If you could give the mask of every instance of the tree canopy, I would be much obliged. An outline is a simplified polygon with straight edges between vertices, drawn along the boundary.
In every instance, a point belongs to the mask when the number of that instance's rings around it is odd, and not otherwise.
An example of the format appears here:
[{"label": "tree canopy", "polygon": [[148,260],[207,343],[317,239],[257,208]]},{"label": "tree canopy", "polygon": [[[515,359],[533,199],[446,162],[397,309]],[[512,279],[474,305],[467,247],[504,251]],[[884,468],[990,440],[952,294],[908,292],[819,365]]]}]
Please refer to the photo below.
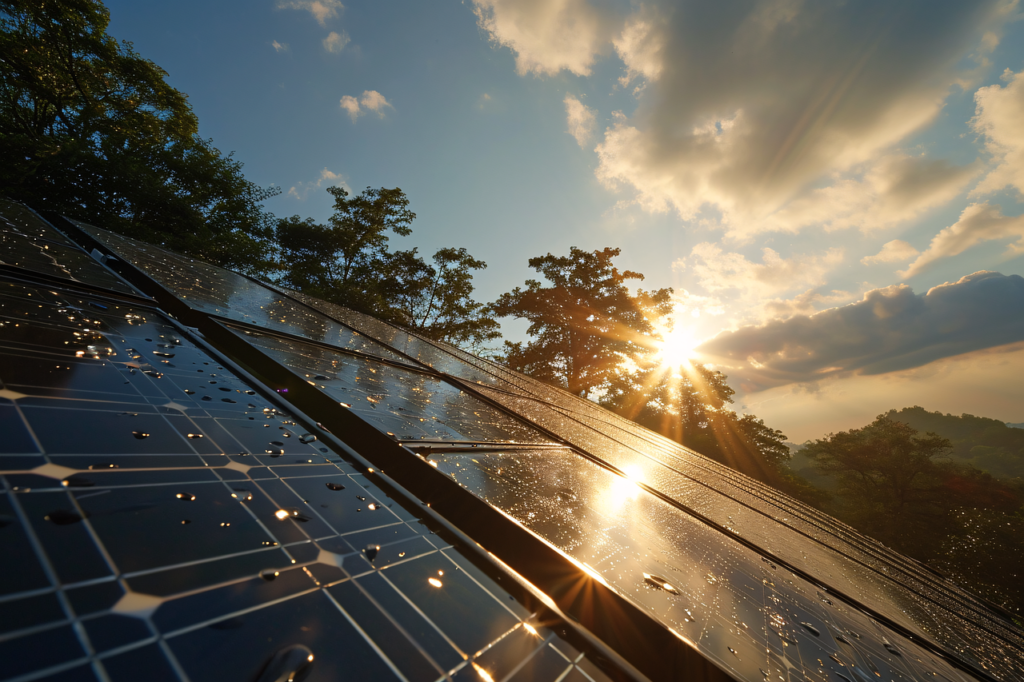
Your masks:
[{"label": "tree canopy", "polygon": [[110,15],[99,0],[64,0],[57,2],[7,1],[0,10],[0,147],[5,162],[0,168],[0,193],[38,208],[52,210],[219,264],[255,274],[267,274],[273,264],[273,218],[261,204],[279,190],[260,188],[243,177],[240,163],[221,153],[198,134],[198,123],[185,95],[166,83],[166,72],[134,51],[130,42],[119,43],[106,33]]},{"label": "tree canopy", "polygon": [[645,279],[642,274],[630,271],[619,271],[611,261],[621,253],[619,248],[607,248],[590,252],[572,247],[568,256],[548,255],[529,259],[529,266],[545,277],[547,284],[532,280],[499,297],[491,306],[497,317],[512,317],[529,321],[528,332],[532,338],[527,344],[506,342],[502,359],[510,367],[562,387],[576,395],[587,397],[596,390],[607,386],[622,369],[623,362],[629,358],[641,358],[654,349],[645,342],[653,330],[650,320],[666,314],[671,308],[671,289],[630,292],[625,282]]},{"label": "tree canopy", "polygon": [[497,322],[487,316],[484,304],[473,299],[472,271],[486,268],[486,263],[473,257],[463,248],[443,248],[434,253],[431,265],[418,255],[417,250],[389,250],[390,235],[409,236],[416,214],[409,210],[409,200],[400,188],[366,188],[360,195],[352,197],[341,187],[332,187],[327,190],[334,198],[334,213],[325,225],[295,216],[278,221],[276,232],[282,255],[284,283],[317,297],[418,330],[430,338],[460,345],[479,345],[499,336]]}]

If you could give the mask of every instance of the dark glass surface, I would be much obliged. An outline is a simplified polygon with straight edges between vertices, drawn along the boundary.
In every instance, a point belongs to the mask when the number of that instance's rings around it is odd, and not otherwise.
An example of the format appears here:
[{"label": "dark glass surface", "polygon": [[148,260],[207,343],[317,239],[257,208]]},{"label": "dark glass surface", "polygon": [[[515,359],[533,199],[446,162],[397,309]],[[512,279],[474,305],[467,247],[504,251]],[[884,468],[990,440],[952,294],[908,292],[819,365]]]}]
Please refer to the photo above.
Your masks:
[{"label": "dark glass surface", "polygon": [[[487,453],[450,453],[433,455],[439,470],[569,554],[596,577],[622,592],[739,679],[790,679],[794,667],[813,680],[863,679],[857,672],[879,670],[883,679],[964,679],[962,673],[893,630],[881,626],[853,606],[752,551],[643,490],[631,479],[616,475],[565,449],[533,452]],[[987,652],[975,652],[975,660],[1004,679],[1018,679],[1021,659],[1001,654],[993,644]]]},{"label": "dark glass surface", "polygon": [[31,237],[41,238],[60,245],[77,248],[74,243],[62,234],[53,229],[49,224],[30,209],[23,205],[0,197],[0,233],[16,234]]},{"label": "dark glass surface", "polygon": [[42,274],[128,294],[137,294],[133,289],[113,273],[101,266],[90,256],[25,207],[0,199],[0,264],[21,268]]},{"label": "dark glass surface", "polygon": [[236,333],[274,359],[317,387],[379,429],[403,441],[423,440],[513,442],[543,443],[550,441],[536,430],[514,419],[450,384],[427,374],[394,367],[300,341],[233,327]]},{"label": "dark glass surface", "polygon": [[400,357],[372,339],[237,273],[179,255],[162,248],[140,242],[88,225],[76,223],[82,229],[158,282],[180,299],[197,310],[265,328],[279,330],[339,347],[394,359]]},{"label": "dark glass surface", "polygon": [[267,389],[252,385],[215,360],[156,311],[45,288],[0,282],[0,405],[5,431],[12,434],[0,457],[0,679],[255,681],[278,652],[302,644],[315,656],[308,681],[405,679],[429,681],[454,676],[538,668],[552,681],[573,664],[563,653],[552,659],[552,645],[573,648],[553,631],[567,629],[566,623],[535,624],[538,648],[498,647],[534,617],[430,521],[422,516],[420,502],[387,493],[330,445],[307,437],[308,427],[265,397]]},{"label": "dark glass surface", "polygon": [[[494,401],[540,425],[578,447],[622,469],[644,469],[647,483],[674,499],[681,500],[719,524],[762,542],[762,546],[816,575],[829,576],[829,583],[913,628],[921,628],[940,637],[954,651],[973,647],[964,637],[986,639],[988,631],[1017,647],[1024,646],[1020,633],[992,614],[977,598],[953,584],[938,579],[922,567],[830,517],[714,461],[701,456],[592,403],[444,343],[434,342],[361,314],[293,292],[300,300],[383,342],[416,349],[414,356],[429,358],[429,364],[463,380],[485,385],[479,389]],[[735,513],[725,512],[737,502]]]}]

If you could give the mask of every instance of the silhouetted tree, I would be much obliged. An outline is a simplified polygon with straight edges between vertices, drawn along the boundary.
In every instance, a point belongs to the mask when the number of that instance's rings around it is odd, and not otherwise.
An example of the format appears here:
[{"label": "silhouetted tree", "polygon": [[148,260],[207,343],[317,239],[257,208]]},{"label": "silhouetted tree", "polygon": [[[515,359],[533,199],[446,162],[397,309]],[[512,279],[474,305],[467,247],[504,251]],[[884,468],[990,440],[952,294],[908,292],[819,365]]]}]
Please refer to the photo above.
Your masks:
[{"label": "silhouetted tree", "polygon": [[502,361],[512,368],[566,389],[576,395],[585,397],[608,384],[621,371],[625,360],[641,358],[653,350],[648,337],[653,330],[650,320],[658,318],[670,311],[672,289],[630,292],[625,283],[630,280],[643,280],[643,274],[619,270],[611,263],[621,250],[610,248],[590,252],[572,247],[568,256],[548,255],[529,259],[529,266],[544,276],[547,286],[534,279],[500,296],[492,306],[495,316],[529,320],[530,342],[505,343]]},{"label": "silhouetted tree", "polygon": [[486,263],[471,256],[465,249],[442,248],[433,255],[433,265],[426,263],[414,249],[389,251],[389,233],[408,237],[415,214],[408,208],[409,200],[401,189],[368,188],[353,198],[343,188],[331,187],[326,190],[334,197],[334,212],[326,225],[296,216],[279,220],[276,233],[281,249],[284,273],[283,282],[310,295],[415,329],[431,338],[459,345],[478,345],[498,336],[498,323],[488,317],[486,307],[473,299],[472,271],[486,268]]},{"label": "silhouetted tree", "polygon": [[63,0],[59,2],[11,0],[0,6],[0,158],[0,193],[42,209],[48,209],[215,263],[262,275],[273,269],[273,217],[262,209],[262,202],[280,190],[261,188],[243,178],[240,163],[221,153],[198,135],[198,123],[185,95],[164,82],[167,73],[106,33],[110,15],[99,0]]}]

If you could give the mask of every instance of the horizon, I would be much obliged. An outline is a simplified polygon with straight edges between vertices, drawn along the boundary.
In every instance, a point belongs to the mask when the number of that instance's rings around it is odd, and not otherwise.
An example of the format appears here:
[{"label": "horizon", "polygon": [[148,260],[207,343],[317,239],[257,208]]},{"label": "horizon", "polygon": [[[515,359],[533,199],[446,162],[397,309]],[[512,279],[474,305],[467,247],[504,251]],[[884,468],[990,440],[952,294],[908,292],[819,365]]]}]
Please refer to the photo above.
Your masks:
[{"label": "horizon", "polygon": [[[1004,2],[840,6],[774,2],[706,7],[619,3],[560,2],[541,12],[528,1],[484,0],[427,7],[406,3],[343,4],[335,0],[155,4],[111,1],[109,33],[168,71],[168,83],[189,95],[203,135],[244,163],[247,179],[283,190],[265,206],[279,217],[328,218],[328,187],[402,187],[417,215],[412,236],[392,240],[403,248],[465,247],[489,266],[473,280],[479,300],[490,301],[529,278],[528,258],[580,248],[622,247],[617,266],[644,273],[644,289],[671,286],[699,356],[729,376],[738,412],[755,414],[797,442],[868,424],[877,414],[915,404],[932,411],[1024,422],[1024,315],[1024,145],[1024,43],[1018,3]],[[504,321],[505,338],[525,339],[525,324]]]}]

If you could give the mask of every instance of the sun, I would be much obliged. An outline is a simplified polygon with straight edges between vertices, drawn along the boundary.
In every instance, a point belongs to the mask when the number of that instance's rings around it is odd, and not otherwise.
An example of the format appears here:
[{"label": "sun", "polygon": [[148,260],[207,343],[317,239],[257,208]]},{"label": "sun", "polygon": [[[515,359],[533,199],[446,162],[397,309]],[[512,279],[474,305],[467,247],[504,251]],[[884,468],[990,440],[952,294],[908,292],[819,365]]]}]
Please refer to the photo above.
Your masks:
[{"label": "sun", "polygon": [[663,333],[663,340],[658,345],[655,356],[660,365],[664,367],[676,367],[688,365],[697,354],[694,348],[700,343],[694,336],[691,330],[684,327],[680,327]]}]

